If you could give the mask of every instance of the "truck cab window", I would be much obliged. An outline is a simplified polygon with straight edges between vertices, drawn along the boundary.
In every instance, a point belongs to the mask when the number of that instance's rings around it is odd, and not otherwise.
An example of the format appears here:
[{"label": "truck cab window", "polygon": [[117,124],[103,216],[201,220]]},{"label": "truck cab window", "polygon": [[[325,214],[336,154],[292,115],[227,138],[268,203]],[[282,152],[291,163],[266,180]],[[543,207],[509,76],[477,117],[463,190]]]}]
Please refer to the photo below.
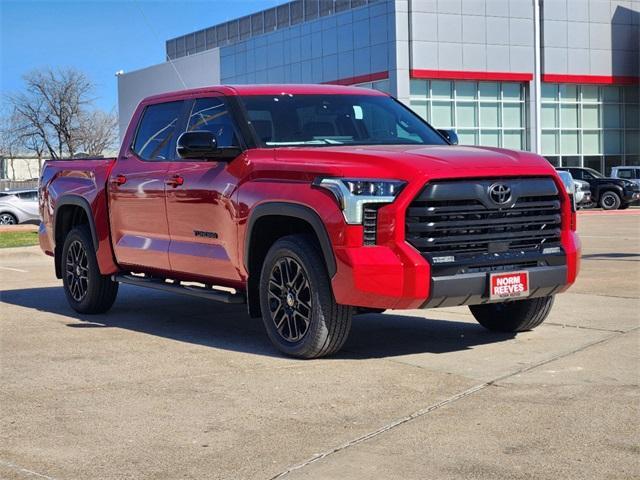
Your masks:
[{"label": "truck cab window", "polygon": [[208,131],[216,135],[217,142],[219,147],[235,147],[239,146],[238,138],[233,120],[230,115],[225,102],[223,98],[214,97],[212,98],[202,98],[195,101],[191,110],[187,127],[187,131]]},{"label": "truck cab window", "polygon": [[146,108],[139,125],[133,149],[136,154],[142,159],[160,161],[172,159],[171,146],[174,140],[177,123],[181,113],[183,102],[180,101],[151,105]]}]

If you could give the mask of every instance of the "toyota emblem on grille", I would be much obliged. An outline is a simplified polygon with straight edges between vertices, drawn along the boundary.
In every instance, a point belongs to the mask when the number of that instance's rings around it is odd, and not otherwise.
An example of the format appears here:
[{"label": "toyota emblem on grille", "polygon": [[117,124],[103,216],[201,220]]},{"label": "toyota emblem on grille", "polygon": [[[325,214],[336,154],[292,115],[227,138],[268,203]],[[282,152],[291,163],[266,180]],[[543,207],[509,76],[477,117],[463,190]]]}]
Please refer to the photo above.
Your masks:
[{"label": "toyota emblem on grille", "polygon": [[498,205],[503,205],[507,203],[511,200],[511,188],[505,184],[497,183],[490,186],[488,190],[489,196],[494,203]]}]

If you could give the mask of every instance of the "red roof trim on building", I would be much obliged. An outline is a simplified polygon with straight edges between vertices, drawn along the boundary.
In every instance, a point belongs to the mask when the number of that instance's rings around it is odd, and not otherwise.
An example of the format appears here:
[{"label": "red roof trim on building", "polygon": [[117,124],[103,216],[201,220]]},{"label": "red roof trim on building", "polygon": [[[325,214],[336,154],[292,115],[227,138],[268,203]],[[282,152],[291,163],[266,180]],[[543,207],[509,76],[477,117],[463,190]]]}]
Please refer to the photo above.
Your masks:
[{"label": "red roof trim on building", "polygon": [[530,73],[506,72],[491,72],[469,71],[426,70],[422,69],[411,69],[410,74],[411,78],[422,79],[438,79],[461,80],[478,80],[501,81],[516,81],[520,82],[531,81],[534,75]]},{"label": "red roof trim on building", "polygon": [[590,84],[617,85],[633,85],[640,84],[640,77],[628,76],[613,76],[591,75],[578,75],[556,74],[542,74],[542,82],[557,83],[567,83]]},{"label": "red roof trim on building", "polygon": [[388,79],[389,77],[389,71],[383,71],[374,73],[340,79],[326,82],[322,82],[323,84],[346,85],[353,85],[362,83],[371,82]]}]

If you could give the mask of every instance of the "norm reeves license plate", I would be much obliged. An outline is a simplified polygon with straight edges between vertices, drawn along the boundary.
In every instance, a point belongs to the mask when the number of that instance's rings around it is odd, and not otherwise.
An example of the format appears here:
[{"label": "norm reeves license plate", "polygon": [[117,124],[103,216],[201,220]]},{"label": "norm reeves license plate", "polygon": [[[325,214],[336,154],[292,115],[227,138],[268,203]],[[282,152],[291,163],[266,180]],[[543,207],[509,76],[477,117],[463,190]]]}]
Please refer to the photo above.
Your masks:
[{"label": "norm reeves license plate", "polygon": [[517,271],[519,272],[497,273],[490,274],[490,299],[494,300],[511,298],[526,297],[529,295],[529,275],[527,271]]}]

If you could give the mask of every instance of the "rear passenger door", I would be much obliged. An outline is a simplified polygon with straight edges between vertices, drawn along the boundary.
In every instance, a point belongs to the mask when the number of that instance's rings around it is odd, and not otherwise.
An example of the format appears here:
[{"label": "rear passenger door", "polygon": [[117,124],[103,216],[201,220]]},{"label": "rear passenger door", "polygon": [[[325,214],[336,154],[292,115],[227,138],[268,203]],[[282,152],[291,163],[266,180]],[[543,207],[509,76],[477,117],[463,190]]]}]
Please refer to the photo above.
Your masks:
[{"label": "rear passenger door", "polygon": [[28,215],[37,217],[39,214],[38,195],[37,191],[30,191],[17,194],[19,201],[19,207],[27,213]]},{"label": "rear passenger door", "polygon": [[[170,164],[166,179],[167,188],[166,197],[168,224],[170,237],[169,258],[173,272],[189,278],[218,279],[228,281],[241,280],[232,260],[236,254],[237,244],[237,229],[235,218],[237,207],[232,201],[239,181],[234,174],[234,162],[242,161],[238,158],[226,160],[177,159]],[[219,147],[240,146],[240,134],[226,98],[221,95],[194,99],[188,104],[184,131],[207,131],[215,133]]]},{"label": "rear passenger door", "polygon": [[138,125],[136,134],[131,146],[116,162],[111,172],[108,185],[109,215],[114,250],[118,263],[138,267],[142,270],[152,270],[170,271],[168,254],[169,242],[169,233],[165,201],[165,182],[170,163],[174,158],[176,136],[183,113],[184,101],[174,101],[150,105],[145,108]]}]

